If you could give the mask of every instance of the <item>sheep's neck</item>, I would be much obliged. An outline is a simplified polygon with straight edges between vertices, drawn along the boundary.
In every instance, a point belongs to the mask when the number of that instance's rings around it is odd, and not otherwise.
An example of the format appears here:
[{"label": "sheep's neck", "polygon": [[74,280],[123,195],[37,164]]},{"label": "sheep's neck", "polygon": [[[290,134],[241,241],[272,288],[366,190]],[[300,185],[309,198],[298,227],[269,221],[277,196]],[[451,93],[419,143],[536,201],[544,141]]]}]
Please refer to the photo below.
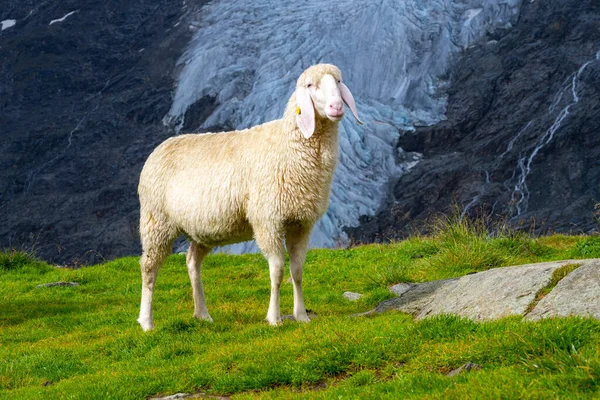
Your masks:
[{"label": "sheep's neck", "polygon": [[[326,209],[328,202],[330,186],[336,166],[338,157],[338,122],[322,119],[317,116],[315,123],[315,130],[312,136],[308,139],[303,136],[296,122],[296,103],[293,97],[289,103],[282,122],[284,126],[283,132],[287,137],[283,138],[285,151],[284,157],[286,161],[284,169],[285,179],[291,179],[290,183],[296,187],[301,186],[306,188],[305,193],[312,193],[315,197],[307,196],[306,200],[311,204],[318,204]],[[314,192],[315,187],[320,189]]]},{"label": "sheep's neck", "polygon": [[320,118],[316,112],[315,129],[313,135],[309,138],[305,138],[298,127],[296,122],[297,112],[297,104],[293,95],[289,101],[283,118],[284,134],[289,136],[284,139],[289,145],[289,149],[295,153],[299,152],[309,157],[321,158],[329,153],[337,159],[338,145],[338,122],[332,121],[326,118]]}]

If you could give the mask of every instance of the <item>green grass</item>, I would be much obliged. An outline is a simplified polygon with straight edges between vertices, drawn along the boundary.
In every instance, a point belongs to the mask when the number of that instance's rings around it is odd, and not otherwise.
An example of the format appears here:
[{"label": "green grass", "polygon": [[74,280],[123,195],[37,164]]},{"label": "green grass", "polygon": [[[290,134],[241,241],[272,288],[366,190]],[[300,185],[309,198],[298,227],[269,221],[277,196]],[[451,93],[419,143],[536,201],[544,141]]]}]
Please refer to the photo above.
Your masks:
[{"label": "green grass", "polygon": [[[159,394],[202,392],[212,395],[231,395],[235,398],[428,398],[453,399],[476,398],[600,398],[600,321],[572,318],[524,322],[518,317],[480,324],[447,315],[416,322],[410,315],[392,312],[371,317],[351,318],[352,314],[372,309],[379,301],[392,297],[386,286],[402,281],[425,281],[458,276],[495,267],[559,259],[600,257],[600,237],[553,235],[536,239],[506,231],[492,235],[479,225],[467,221],[442,221],[438,229],[431,237],[418,237],[387,245],[367,245],[344,250],[313,250],[308,253],[304,276],[306,306],[318,315],[309,325],[287,321],[280,327],[270,327],[264,322],[270,289],[268,267],[261,255],[211,255],[205,261],[203,277],[212,324],[192,319],[193,303],[183,255],[172,255],[160,271],[154,302],[155,331],[143,334],[136,321],[141,286],[137,256],[75,270],[53,267],[18,251],[0,252],[0,398],[32,399],[36,398],[137,399]],[[450,378],[445,374],[469,361],[481,365],[482,369]],[[282,290],[282,312],[289,315],[292,309],[292,286],[284,283]],[[37,288],[39,284],[58,281],[79,282],[77,287]],[[365,294],[358,302],[349,302],[341,296],[347,290]]]}]

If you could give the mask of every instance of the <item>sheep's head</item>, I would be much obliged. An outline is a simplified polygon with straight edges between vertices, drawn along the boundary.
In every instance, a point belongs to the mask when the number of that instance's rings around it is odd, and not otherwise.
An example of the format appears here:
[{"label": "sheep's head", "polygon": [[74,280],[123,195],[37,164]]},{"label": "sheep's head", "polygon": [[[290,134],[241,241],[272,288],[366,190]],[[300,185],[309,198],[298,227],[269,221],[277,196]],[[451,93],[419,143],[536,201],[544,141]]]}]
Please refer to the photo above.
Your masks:
[{"label": "sheep's head", "polygon": [[296,94],[296,100],[298,107],[296,111],[297,115],[297,124],[304,136],[308,138],[313,134],[315,127],[315,118],[328,119],[335,122],[339,122],[344,117],[344,103],[350,108],[357,121],[362,124],[358,116],[354,99],[349,89],[342,81],[341,71],[336,66],[329,64],[320,64],[311,67],[304,71],[297,81]]}]

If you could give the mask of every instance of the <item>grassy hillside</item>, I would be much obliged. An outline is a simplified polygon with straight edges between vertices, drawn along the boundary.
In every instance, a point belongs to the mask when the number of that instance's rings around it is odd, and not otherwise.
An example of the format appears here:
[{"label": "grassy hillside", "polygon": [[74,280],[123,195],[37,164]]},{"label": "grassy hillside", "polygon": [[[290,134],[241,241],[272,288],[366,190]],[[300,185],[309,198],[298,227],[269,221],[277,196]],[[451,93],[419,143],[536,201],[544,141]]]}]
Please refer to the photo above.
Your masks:
[{"label": "grassy hillside", "polygon": [[[193,302],[183,254],[171,256],[160,272],[154,303],[156,330],[143,334],[136,321],[140,291],[138,258],[125,258],[76,270],[53,267],[16,251],[0,252],[0,398],[32,399],[36,398],[137,399],[159,394],[202,392],[239,398],[502,398],[598,398],[600,394],[600,321],[570,318],[529,323],[515,317],[482,324],[446,315],[415,323],[411,316],[393,312],[372,317],[350,318],[352,314],[373,308],[380,301],[391,297],[386,286],[402,281],[423,281],[458,276],[499,266],[558,259],[600,257],[600,237],[557,235],[535,239],[519,234],[508,233],[491,236],[481,227],[466,223],[443,224],[433,237],[412,239],[389,245],[368,245],[345,250],[312,250],[305,265],[305,298],[308,308],[318,315],[308,325],[285,320],[283,327],[269,327],[264,321],[268,305],[269,275],[267,266],[261,255],[211,255],[206,260],[203,272],[208,305],[214,324],[193,320]],[[450,378],[445,374],[467,362],[478,363],[482,369]],[[292,286],[285,283],[282,290],[282,313],[292,313]],[[79,287],[37,287],[39,284],[60,281],[79,282]],[[355,291],[366,295],[355,303],[342,298],[343,291]]]}]

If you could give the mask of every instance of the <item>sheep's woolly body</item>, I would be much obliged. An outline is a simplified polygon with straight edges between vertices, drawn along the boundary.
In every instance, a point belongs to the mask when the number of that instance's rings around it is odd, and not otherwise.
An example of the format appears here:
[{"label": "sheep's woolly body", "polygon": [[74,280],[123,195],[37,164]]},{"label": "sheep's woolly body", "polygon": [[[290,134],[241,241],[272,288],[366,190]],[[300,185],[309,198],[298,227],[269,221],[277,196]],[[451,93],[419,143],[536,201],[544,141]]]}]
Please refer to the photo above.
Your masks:
[{"label": "sheep's woolly body", "polygon": [[275,225],[282,230],[289,224],[314,223],[328,208],[330,185],[336,165],[338,150],[337,123],[320,124],[311,138],[304,139],[298,129],[287,130],[282,128],[288,124],[286,119],[295,117],[295,101],[290,100],[284,119],[270,122],[246,130],[215,134],[191,134],[178,136],[165,141],[152,153],[142,171],[139,188],[142,216],[141,232],[143,240],[153,234],[156,221],[163,220],[172,237],[182,232],[198,243],[213,247],[252,239],[252,230],[262,225],[269,229]]},{"label": "sheep's woolly body", "polygon": [[[296,96],[292,95],[287,105],[283,118],[244,130],[221,133],[180,135],[165,141],[150,155],[142,171],[138,190],[141,204],[140,230],[144,252],[141,263],[145,291],[149,291],[150,300],[158,266],[169,253],[173,240],[181,233],[186,234],[192,243],[188,257],[188,268],[193,286],[196,279],[200,298],[194,286],[196,317],[210,319],[204,304],[199,264],[212,247],[254,239],[269,261],[272,279],[280,280],[278,272],[273,278],[273,269],[281,270],[283,261],[283,237],[287,238],[294,277],[294,269],[301,271],[309,235],[314,223],[327,211],[331,183],[338,158],[338,122],[316,117],[314,134],[306,140],[296,124],[297,105]],[[298,88],[308,80],[318,81],[323,74],[329,74],[339,81],[342,76],[336,67],[326,64],[312,67],[303,73],[298,80]],[[144,329],[152,329],[151,312],[143,297],[139,321]],[[279,306],[273,305],[273,290],[268,320],[276,323],[279,316]],[[295,307],[294,313],[307,320],[303,303]],[[297,279],[301,285],[301,278],[295,273]]]}]

